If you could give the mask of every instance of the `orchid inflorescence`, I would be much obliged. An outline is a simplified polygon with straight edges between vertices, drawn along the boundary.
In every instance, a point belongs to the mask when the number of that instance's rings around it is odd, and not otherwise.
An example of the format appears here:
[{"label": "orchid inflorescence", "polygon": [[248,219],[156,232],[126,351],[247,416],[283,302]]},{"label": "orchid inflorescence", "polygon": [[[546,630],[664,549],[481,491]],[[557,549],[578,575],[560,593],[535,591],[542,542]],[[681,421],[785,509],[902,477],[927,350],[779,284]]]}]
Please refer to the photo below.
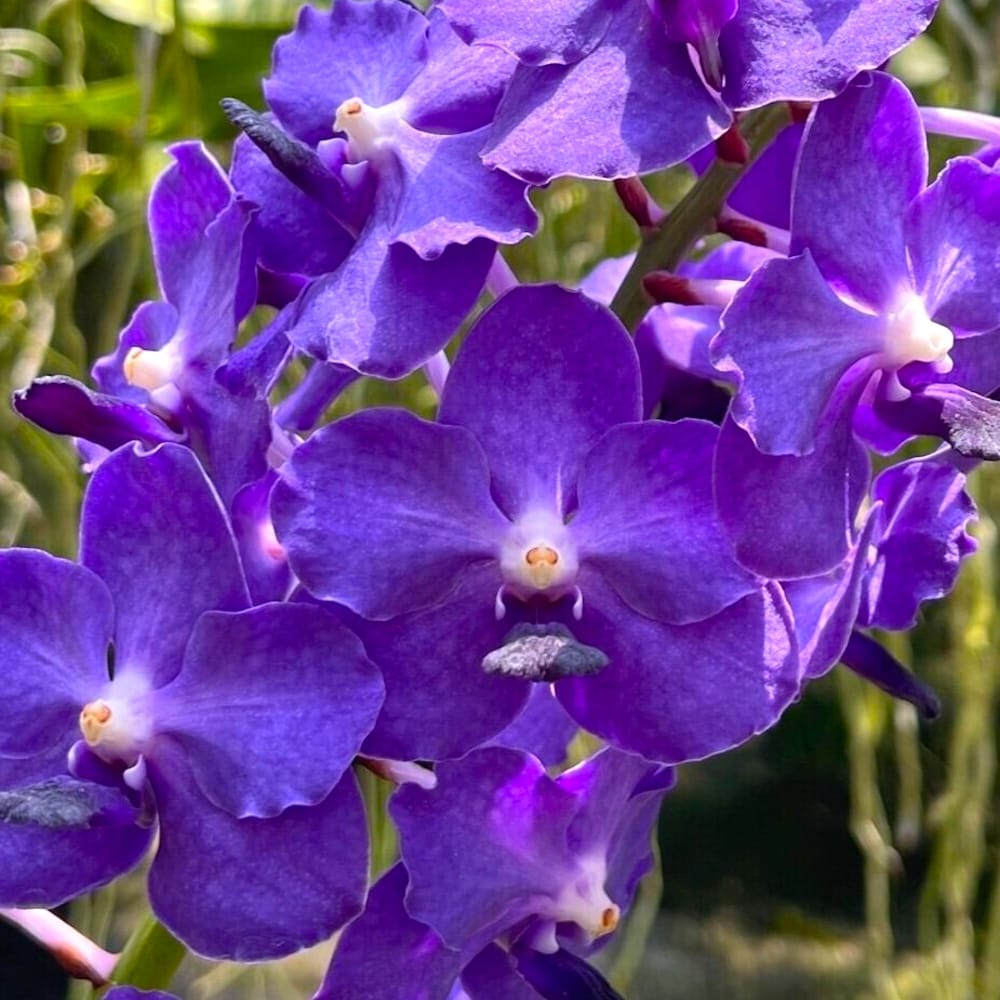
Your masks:
[{"label": "orchid inflorescence", "polygon": [[[615,934],[652,859],[649,835],[678,765],[731,749],[774,725],[810,680],[841,664],[934,716],[938,700],[869,634],[912,627],[924,601],[948,594],[973,543],[966,473],[1000,452],[1000,178],[995,140],[929,174],[926,130],[941,124],[962,136],[962,117],[919,108],[905,86],[880,66],[929,24],[935,0],[844,0],[818,5],[761,0],[440,0],[425,14],[401,0],[338,0],[329,12],[306,6],[276,48],[263,111],[225,102],[238,131],[228,174],[200,142],[182,142],[150,195],[149,228],[162,298],[140,305],[88,387],[64,376],[40,377],[14,397],[18,413],[53,433],[73,436],[88,473],[77,563],[25,548],[0,552],[0,645],[6,712],[0,736],[0,906],[52,908],[121,876],[152,854],[147,886],[154,916],[191,950],[216,960],[269,961],[341,933],[318,998],[605,997],[616,995],[588,959]],[[539,223],[528,193],[560,175],[615,180],[644,241],[639,255],[604,262],[577,288],[519,284],[498,249],[531,237]],[[377,405],[329,420],[331,406],[356,379],[398,379],[422,369],[438,398],[436,420]],[[400,837],[399,860],[369,885],[369,834],[354,767],[359,762],[399,783],[387,809]],[[698,228],[655,205],[636,175],[688,161],[704,176],[684,202],[708,210]],[[939,444],[920,458],[887,458],[919,434]],[[567,747],[580,729],[597,751],[566,768]],[[665,232],[682,258],[645,265]]]}]

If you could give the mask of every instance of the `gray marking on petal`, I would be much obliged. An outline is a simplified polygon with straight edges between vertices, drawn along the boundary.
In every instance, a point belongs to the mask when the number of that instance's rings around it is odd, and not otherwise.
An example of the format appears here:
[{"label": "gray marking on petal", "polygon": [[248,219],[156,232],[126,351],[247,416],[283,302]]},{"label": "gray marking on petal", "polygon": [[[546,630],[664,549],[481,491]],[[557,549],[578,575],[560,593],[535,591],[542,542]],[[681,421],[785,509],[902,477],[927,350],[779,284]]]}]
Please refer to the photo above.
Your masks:
[{"label": "gray marking on petal", "polygon": [[14,825],[30,825],[51,828],[84,828],[129,822],[135,819],[136,811],[121,792],[115,789],[66,777],[55,777],[33,785],[0,791],[0,821]]},{"label": "gray marking on petal", "polygon": [[488,653],[482,661],[482,667],[487,673],[519,678],[537,682],[550,682],[570,677],[589,676],[597,673],[609,663],[608,657],[600,650],[577,641],[567,627],[560,624],[534,625],[523,623],[511,630],[501,647]]}]

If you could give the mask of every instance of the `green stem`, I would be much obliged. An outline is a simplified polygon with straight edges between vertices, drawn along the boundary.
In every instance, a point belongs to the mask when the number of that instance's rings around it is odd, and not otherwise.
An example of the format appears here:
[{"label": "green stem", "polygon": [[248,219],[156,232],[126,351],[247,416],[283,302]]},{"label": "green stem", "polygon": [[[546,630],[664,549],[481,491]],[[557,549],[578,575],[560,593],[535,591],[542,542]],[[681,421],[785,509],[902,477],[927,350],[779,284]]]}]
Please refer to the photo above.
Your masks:
[{"label": "green stem", "polygon": [[749,112],[739,127],[749,147],[749,156],[746,164],[732,164],[717,159],[658,227],[644,234],[636,257],[612,303],[612,308],[630,330],[638,323],[648,306],[642,292],[642,278],[655,269],[675,269],[691,246],[710,229],[719,210],[745,171],[775,137],[791,120],[786,104],[777,104]]},{"label": "green stem", "polygon": [[112,981],[118,984],[129,984],[142,989],[163,989],[169,986],[170,982],[186,953],[186,948],[150,914],[130,938],[113,972]]},{"label": "green stem", "polygon": [[[949,606],[951,632],[954,640],[953,703],[954,722],[947,757],[947,785],[935,808],[936,832],[930,872],[922,893],[919,926],[922,948],[931,948],[954,997],[990,995],[976,990],[974,961],[976,948],[976,912],[986,855],[985,835],[997,767],[994,722],[1000,675],[994,651],[1000,626],[996,612],[996,528],[994,518],[998,499],[995,480],[982,470],[969,482],[980,509],[980,519],[976,527],[979,551],[967,562]],[[983,962],[988,966],[992,959],[987,953]]]},{"label": "green stem", "polygon": [[984,997],[1000,997],[1000,863],[994,858],[994,879],[991,891],[989,909],[982,948],[980,967],[980,986]]},{"label": "green stem", "polygon": [[396,829],[388,815],[387,809],[388,799],[395,790],[395,786],[366,769],[358,767],[356,772],[367,812],[371,848],[370,859],[370,879],[374,881],[394,863],[398,857],[398,839]]},{"label": "green stem", "polygon": [[[912,851],[919,841],[923,816],[923,778],[920,757],[920,739],[918,717],[914,706],[898,700],[892,707],[893,736],[898,785],[894,825],[894,841],[899,850],[906,852]],[[880,639],[888,650],[902,663],[913,663],[913,653],[909,633],[887,632],[880,635]]]},{"label": "green stem", "polygon": [[626,995],[631,992],[632,984],[646,951],[659,911],[663,890],[662,864],[658,840],[658,832],[655,825],[652,836],[652,850],[653,864],[651,869],[641,882],[629,916],[622,942],[609,970],[609,978],[615,989]]},{"label": "green stem", "polygon": [[840,698],[848,735],[848,750],[850,769],[851,831],[864,859],[864,888],[868,968],[875,995],[881,1000],[893,1000],[897,997],[892,970],[894,943],[891,915],[891,897],[890,876],[896,857],[891,842],[891,831],[879,789],[877,766],[877,751],[886,723],[887,697],[844,669],[837,671]]}]

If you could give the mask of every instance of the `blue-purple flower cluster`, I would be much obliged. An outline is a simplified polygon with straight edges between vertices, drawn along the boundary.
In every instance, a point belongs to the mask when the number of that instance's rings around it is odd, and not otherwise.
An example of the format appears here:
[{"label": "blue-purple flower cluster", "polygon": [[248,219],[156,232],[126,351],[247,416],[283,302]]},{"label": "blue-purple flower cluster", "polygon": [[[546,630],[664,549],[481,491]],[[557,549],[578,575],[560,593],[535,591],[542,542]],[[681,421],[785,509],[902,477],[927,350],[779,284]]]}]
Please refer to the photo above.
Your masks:
[{"label": "blue-purple flower cluster", "polygon": [[[241,130],[227,174],[200,143],[181,143],[150,196],[149,223],[161,299],[141,305],[87,387],[64,377],[41,378],[15,397],[17,411],[48,430],[75,438],[88,474],[77,563],[18,548],[0,553],[0,649],[6,710],[0,737],[0,906],[49,908],[106,883],[154,852],[147,882],[154,914],[202,956],[250,961],[280,957],[343,930],[319,998],[613,997],[587,958],[615,932],[651,859],[650,832],[677,765],[728,750],[773,725],[809,680],[842,663],[933,716],[936,698],[872,639],[869,629],[909,629],[923,601],[947,594],[973,545],[965,473],[979,460],[1000,458],[1000,181],[994,148],[955,158],[929,178],[925,125],[940,121],[879,66],[928,25],[935,0],[739,0],[441,0],[425,15],[401,0],[337,0],[330,13],[309,7],[276,46],[262,113],[232,101],[226,111]],[[719,150],[731,158],[749,109],[789,102],[798,115],[714,212],[727,243],[688,233],[695,252],[673,272],[640,274],[652,299],[634,337],[607,304],[640,258],[607,262],[578,289],[518,283],[497,250],[536,231],[529,189],[560,175],[622,179],[645,235],[671,223],[633,175],[688,160],[703,171]],[[383,406],[325,419],[341,392],[358,377],[397,379],[422,368],[440,400],[435,421]],[[401,783],[388,807],[401,839],[400,861],[368,887],[368,831],[353,768],[359,762]],[[937,452],[871,467],[919,434],[938,440]],[[567,745],[581,728],[601,750],[566,770]],[[488,301],[449,362],[443,353],[485,293]],[[249,340],[244,321],[262,306],[271,320]]]}]

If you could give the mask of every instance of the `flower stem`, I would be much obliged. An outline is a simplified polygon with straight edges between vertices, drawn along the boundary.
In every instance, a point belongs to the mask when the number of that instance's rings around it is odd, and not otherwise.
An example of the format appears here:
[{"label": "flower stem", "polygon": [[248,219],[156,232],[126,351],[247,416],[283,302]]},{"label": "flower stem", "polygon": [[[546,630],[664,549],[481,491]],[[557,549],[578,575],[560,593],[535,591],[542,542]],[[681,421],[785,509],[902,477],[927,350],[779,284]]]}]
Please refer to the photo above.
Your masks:
[{"label": "flower stem", "polygon": [[132,935],[112,973],[112,981],[119,984],[129,984],[142,989],[163,989],[168,986],[186,953],[186,947],[180,942],[150,914]]},{"label": "flower stem", "polygon": [[874,994],[880,1000],[896,1000],[898,995],[893,982],[892,966],[894,945],[891,917],[891,897],[890,876],[897,858],[891,842],[891,831],[879,789],[877,769],[877,753],[888,719],[888,699],[886,695],[844,669],[836,671],[841,705],[847,730],[850,771],[851,832],[864,860],[864,891],[868,970]]},{"label": "flower stem", "polygon": [[786,104],[777,104],[749,112],[742,121],[741,130],[749,148],[749,156],[746,164],[735,164],[717,159],[659,226],[644,233],[634,261],[612,303],[612,308],[630,330],[635,327],[647,308],[642,289],[642,278],[651,271],[658,269],[674,270],[693,243],[708,231],[725,200],[749,166],[774,138],[792,120]]}]

